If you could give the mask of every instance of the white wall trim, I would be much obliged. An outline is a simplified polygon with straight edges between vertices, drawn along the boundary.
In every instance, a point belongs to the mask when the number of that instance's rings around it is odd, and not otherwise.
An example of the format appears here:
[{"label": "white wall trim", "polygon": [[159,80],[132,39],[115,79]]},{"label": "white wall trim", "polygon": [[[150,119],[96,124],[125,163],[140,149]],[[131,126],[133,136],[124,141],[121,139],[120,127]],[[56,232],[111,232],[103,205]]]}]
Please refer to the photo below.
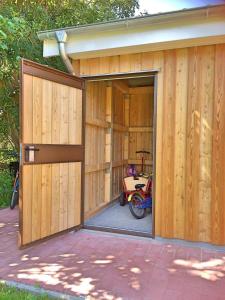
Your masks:
[{"label": "white wall trim", "polygon": [[[172,21],[160,23],[145,22],[143,25],[142,21],[138,26],[123,26],[108,30],[104,30],[104,24],[102,24],[101,29],[95,30],[96,31],[83,30],[79,32],[73,31],[70,32],[66,46],[66,51],[71,58],[76,59],[115,55],[129,53],[133,53],[178,48],[221,43],[225,43],[225,13],[221,15],[221,9],[216,16],[216,13],[204,17],[192,18],[176,19]],[[43,56],[48,57],[59,55],[57,41],[51,37],[44,39]],[[134,22],[138,22],[136,18]]]}]

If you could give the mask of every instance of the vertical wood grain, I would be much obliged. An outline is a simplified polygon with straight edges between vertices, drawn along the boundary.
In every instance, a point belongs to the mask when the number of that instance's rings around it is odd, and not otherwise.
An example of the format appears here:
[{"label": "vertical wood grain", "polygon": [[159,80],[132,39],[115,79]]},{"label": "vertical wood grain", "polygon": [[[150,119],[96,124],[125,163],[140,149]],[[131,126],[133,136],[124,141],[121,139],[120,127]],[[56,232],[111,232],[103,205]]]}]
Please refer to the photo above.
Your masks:
[{"label": "vertical wood grain", "polygon": [[71,227],[75,225],[79,225],[81,220],[80,219],[80,213],[81,205],[80,207],[81,201],[81,163],[77,162],[78,163],[69,163],[68,166],[68,178],[69,176],[68,189],[68,227]]},{"label": "vertical wood grain", "polygon": [[[23,227],[22,240],[24,244],[29,243],[32,239],[32,201],[23,201],[23,224],[22,222]],[[22,200],[25,196],[29,199],[32,199],[33,195],[33,183],[32,179],[33,175],[33,166],[25,166],[24,169],[25,176],[23,182],[23,193]]]},{"label": "vertical wood grain", "polygon": [[164,95],[163,94],[164,99],[163,104],[165,110],[166,107],[166,112],[163,116],[163,131],[162,158],[163,169],[162,188],[162,195],[163,199],[162,204],[163,218],[162,227],[162,231],[165,237],[171,237],[174,233],[173,211],[174,201],[174,158],[174,151],[175,143],[174,145],[175,124],[174,122],[175,118],[176,88],[174,79],[171,83],[171,78],[174,78],[174,74],[176,73],[176,54],[174,50],[166,51],[165,52],[163,87]]},{"label": "vertical wood grain", "polygon": [[181,49],[176,51],[176,72],[174,75],[176,82],[176,94],[175,96],[176,100],[175,111],[175,128],[174,137],[175,141],[174,164],[174,207],[173,205],[174,213],[174,237],[179,238],[183,237],[185,222],[185,188],[186,180],[185,176],[186,160],[186,133],[187,111],[187,98],[188,62],[188,53],[187,49]]},{"label": "vertical wood grain", "polygon": [[68,199],[69,195],[68,190],[69,186],[68,167],[68,163],[61,163],[60,166],[60,183],[59,181],[60,187],[60,196],[59,215],[59,225],[60,231],[67,229],[68,223]]},{"label": "vertical wood grain", "polygon": [[[32,180],[33,178],[32,187],[33,187],[32,194],[32,198],[28,198],[28,196],[26,193],[26,198],[24,197],[23,201],[32,201],[32,242],[41,238],[41,230],[42,210],[42,192],[41,194],[42,188],[42,169],[41,165],[33,165],[33,173]],[[23,177],[30,175],[25,173]]]},{"label": "vertical wood grain", "polygon": [[225,176],[225,138],[224,140],[225,132],[225,64],[225,44],[221,45],[215,45],[215,78],[214,82],[215,84],[214,97],[215,97],[213,113],[213,129],[212,152],[212,194],[211,217],[212,222],[211,231],[211,238],[212,242],[216,244],[221,245],[225,243],[225,186],[224,182]]},{"label": "vertical wood grain", "polygon": [[33,108],[32,112],[33,124],[33,143],[41,143],[42,141],[42,106],[43,98],[42,100],[43,94],[43,80],[39,78],[35,77],[33,77]]},{"label": "vertical wood grain", "polygon": [[211,215],[212,187],[211,169],[212,167],[212,121],[213,113],[214,91],[214,58],[215,60],[214,46],[208,46],[204,47],[199,47],[200,62],[199,63],[199,76],[200,76],[198,89],[199,91],[199,99],[201,99],[201,112],[200,145],[200,156],[199,193],[199,234],[198,239],[210,242],[211,238],[211,228],[212,224]]},{"label": "vertical wood grain", "polygon": [[185,235],[186,239],[193,240],[198,240],[198,235],[199,229],[198,225],[199,195],[199,163],[200,135],[200,121],[201,117],[200,112],[200,106],[201,104],[198,98],[199,62],[199,58],[198,47],[189,49],[189,68],[188,95],[188,100],[187,123],[187,141],[186,164],[186,196],[185,219]]},{"label": "vertical wood grain", "polygon": [[25,74],[24,77],[24,83],[25,85],[23,99],[23,113],[26,117],[23,123],[23,137],[24,143],[33,142],[33,100],[32,102],[33,94],[33,77]]},{"label": "vertical wood grain", "polygon": [[41,190],[39,193],[41,193],[41,217],[40,222],[41,232],[41,236],[42,238],[48,236],[51,232],[51,223],[52,219],[51,212],[52,214],[51,207],[54,206],[54,201],[52,198],[52,186],[51,182],[52,178],[51,165],[49,164],[45,164],[40,166],[42,171]]},{"label": "vertical wood grain", "polygon": [[52,169],[51,167],[52,172],[51,176],[52,180],[51,183],[52,185],[51,189],[52,191],[51,196],[52,194],[51,204],[52,202],[51,209],[51,234],[53,234],[59,231],[60,229],[59,225],[60,211],[60,168],[60,164],[52,164]]}]

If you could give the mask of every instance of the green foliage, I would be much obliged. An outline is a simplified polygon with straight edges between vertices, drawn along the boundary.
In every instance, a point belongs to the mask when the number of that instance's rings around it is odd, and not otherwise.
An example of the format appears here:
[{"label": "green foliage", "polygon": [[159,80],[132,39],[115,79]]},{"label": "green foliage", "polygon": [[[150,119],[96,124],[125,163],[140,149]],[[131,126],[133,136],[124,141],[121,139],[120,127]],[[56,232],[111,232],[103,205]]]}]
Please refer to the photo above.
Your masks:
[{"label": "green foliage", "polygon": [[0,208],[9,206],[10,201],[12,194],[12,185],[13,179],[9,172],[10,171],[6,169],[4,170],[0,170]]},{"label": "green foliage", "polygon": [[39,296],[31,293],[14,288],[10,287],[8,287],[5,285],[0,283],[0,299],[3,300],[10,300],[14,299],[21,300],[46,300],[51,299],[46,295]]},{"label": "green foliage", "polygon": [[37,36],[37,31],[74,25],[78,25],[113,19],[133,16],[138,5],[138,0],[48,0],[1,0],[0,5],[0,107],[0,147],[6,147],[18,150],[19,145],[18,142],[19,128],[18,115],[19,93],[19,63],[22,57],[66,71],[59,57],[46,59],[42,57],[42,45]]}]

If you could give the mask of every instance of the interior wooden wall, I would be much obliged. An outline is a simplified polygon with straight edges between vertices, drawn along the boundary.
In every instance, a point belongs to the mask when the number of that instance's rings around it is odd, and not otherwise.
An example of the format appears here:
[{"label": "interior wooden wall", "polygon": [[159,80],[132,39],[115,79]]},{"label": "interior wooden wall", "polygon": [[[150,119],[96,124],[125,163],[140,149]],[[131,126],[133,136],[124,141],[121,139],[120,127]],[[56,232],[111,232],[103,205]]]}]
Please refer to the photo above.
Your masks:
[{"label": "interior wooden wall", "polygon": [[137,151],[144,150],[149,152],[152,154],[144,154],[145,161],[144,164],[145,164],[144,171],[147,172],[152,172],[153,152],[153,119],[154,97],[154,87],[145,87],[141,87],[129,88],[129,140],[128,163],[136,165],[139,172],[141,171],[141,159],[142,155],[135,152]]},{"label": "interior wooden wall", "polygon": [[85,202],[84,206],[85,210],[85,218],[90,216],[99,209],[105,204],[105,174],[107,167],[105,160],[105,137],[107,125],[106,118],[106,98],[107,86],[105,82],[90,82],[87,84],[86,105],[86,127],[85,138],[86,142],[85,153]]},{"label": "interior wooden wall", "polygon": [[156,175],[155,218],[155,230],[157,236],[197,241],[209,242],[220,245],[225,244],[225,186],[224,182],[225,172],[225,44],[216,45],[125,55],[80,60],[78,72],[83,75],[105,74],[123,72],[135,72],[154,69],[158,69],[157,105]]},{"label": "interior wooden wall", "polygon": [[122,81],[112,81],[112,125],[111,123],[112,129],[112,200],[116,199],[122,191],[122,180],[125,175],[125,171],[127,164],[127,159],[125,159],[125,136],[128,129],[126,125],[125,114],[125,98],[128,91],[128,86]]}]

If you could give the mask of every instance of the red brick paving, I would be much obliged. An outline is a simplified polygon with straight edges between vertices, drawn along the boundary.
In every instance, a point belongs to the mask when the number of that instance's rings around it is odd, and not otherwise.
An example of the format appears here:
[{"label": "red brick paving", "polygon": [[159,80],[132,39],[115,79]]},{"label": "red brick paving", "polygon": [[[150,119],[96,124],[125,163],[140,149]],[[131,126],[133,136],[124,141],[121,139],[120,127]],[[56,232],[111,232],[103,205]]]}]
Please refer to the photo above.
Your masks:
[{"label": "red brick paving", "polygon": [[177,244],[169,244],[168,242],[112,235],[87,231],[80,231],[76,233],[69,233],[24,250],[17,250],[18,210],[0,210],[0,278],[29,284],[36,284],[47,289],[74,295],[87,296],[87,299],[132,300],[221,300],[225,300],[225,253],[207,249],[190,247]]}]

